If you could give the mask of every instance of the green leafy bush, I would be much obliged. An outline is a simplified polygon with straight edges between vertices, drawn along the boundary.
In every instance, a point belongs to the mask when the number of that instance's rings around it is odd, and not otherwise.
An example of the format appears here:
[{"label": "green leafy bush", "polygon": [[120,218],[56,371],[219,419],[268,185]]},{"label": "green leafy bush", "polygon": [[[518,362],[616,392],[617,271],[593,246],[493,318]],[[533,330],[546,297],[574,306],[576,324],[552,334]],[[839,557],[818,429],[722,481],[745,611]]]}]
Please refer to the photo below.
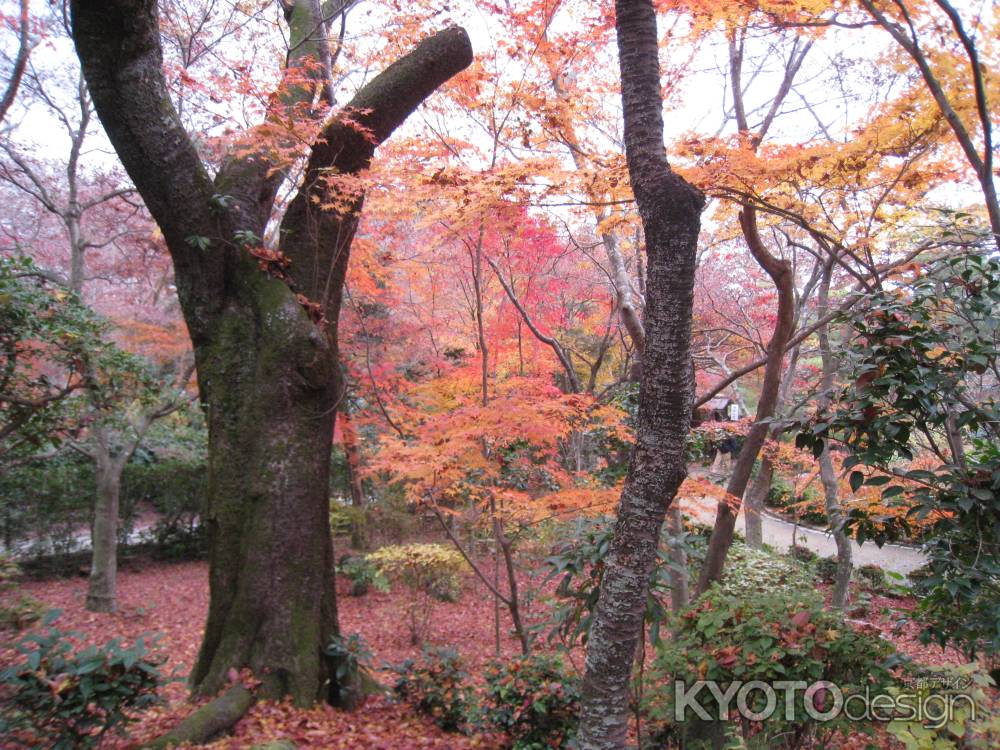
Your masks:
[{"label": "green leafy bush", "polygon": [[342,559],[337,571],[351,582],[351,595],[357,597],[364,596],[371,588],[384,593],[389,591],[388,581],[383,573],[370,561],[366,557],[356,556],[349,556]]},{"label": "green leafy bush", "polygon": [[366,556],[367,560],[389,580],[398,580],[412,590],[425,593],[441,601],[455,601],[460,597],[461,587],[459,575],[465,564],[461,554],[450,547],[439,544],[416,544],[386,546]]},{"label": "green leafy bush", "polygon": [[433,600],[444,601],[454,601],[459,598],[461,590],[459,575],[466,562],[459,552],[444,544],[417,544],[385,546],[365,557],[377,570],[391,582],[399,582],[411,590],[415,595],[409,603],[407,610],[412,645],[423,642],[429,626],[433,608]]},{"label": "green leafy bush", "polygon": [[[992,249],[966,246],[925,264],[913,279],[870,295],[863,313],[845,319],[852,333],[840,348],[843,387],[835,394],[830,408],[801,420],[796,445],[819,454],[829,443],[841,443],[851,452],[842,463],[852,487],[880,488],[882,507],[908,510],[888,517],[877,510],[852,509],[845,521],[859,543],[871,538],[880,543],[914,536],[913,519],[921,519],[923,550],[929,560],[928,575],[914,585],[919,597],[918,616],[925,626],[922,640],[961,647],[966,655],[1000,659],[1000,596],[1000,472],[1000,401],[992,374],[1000,368],[1000,262]],[[928,457],[915,455],[917,435],[950,435],[928,465],[895,472],[892,467]]]},{"label": "green leafy bush", "polygon": [[43,604],[32,597],[22,593],[17,593],[18,580],[21,574],[20,568],[16,561],[10,555],[0,554],[0,612],[0,628],[14,628],[19,630],[36,621],[41,617]]},{"label": "green leafy bush", "polygon": [[796,562],[795,558],[754,548],[739,542],[734,542],[727,556],[723,577],[720,586],[723,591],[729,594],[738,595],[748,591],[774,591],[786,589],[792,591],[811,590],[814,584],[808,568]]},{"label": "green leafy bush", "polygon": [[98,648],[92,646],[71,654],[71,634],[62,632],[52,625],[59,611],[51,611],[44,617],[45,633],[26,636],[16,644],[17,650],[26,657],[25,661],[1,671],[0,733],[29,747],[50,747],[56,750],[72,750],[95,747],[106,733],[119,728],[129,720],[128,710],[148,707],[158,700],[156,692],[161,680],[160,661],[150,655],[145,636],[128,648],[122,648],[117,638]]},{"label": "green leafy bush", "polygon": [[828,583],[832,583],[836,580],[836,576],[838,568],[838,562],[836,558],[832,557],[821,557],[815,561],[815,568],[817,576],[820,580]]},{"label": "green leafy bush", "polygon": [[866,581],[871,588],[877,590],[883,587],[886,582],[886,574],[882,567],[875,564],[866,564],[857,568],[857,573],[860,578]]},{"label": "green leafy bush", "polygon": [[368,675],[364,668],[371,662],[372,654],[361,634],[353,633],[346,637],[340,636],[331,637],[324,648],[324,654],[327,659],[330,676],[329,694],[328,698],[331,705],[352,709],[357,706],[374,685],[374,681]]},{"label": "green leafy bush", "polygon": [[207,541],[200,519],[207,495],[207,468],[200,458],[191,460],[169,458],[147,462],[134,462],[126,465],[122,478],[122,511],[133,511],[142,502],[151,504],[161,515],[150,532],[156,556],[167,559],[191,559],[201,557],[207,552]]},{"label": "green leafy bush", "polygon": [[[799,589],[762,589],[750,586],[735,594],[715,586],[677,619],[675,637],[658,648],[654,669],[647,685],[644,707],[659,738],[684,739],[704,728],[698,724],[704,721],[690,705],[684,706],[684,721],[676,722],[675,709],[678,679],[689,689],[700,680],[715,681],[724,694],[733,682],[800,680],[808,684],[827,679],[840,687],[845,697],[870,685],[874,691],[889,684],[892,647],[881,639],[850,630],[837,614],[826,611],[818,594]],[[784,738],[801,737],[813,729],[815,721],[806,710],[803,690],[794,693],[792,716],[786,719],[784,705],[779,694],[778,709],[768,718],[740,723],[745,738],[763,733],[769,747],[784,747]],[[699,703],[715,721],[720,710],[707,691],[702,692]],[[825,730],[859,729],[840,716],[823,725]],[[761,711],[764,696],[759,690],[746,696],[751,710]],[[826,694],[820,710],[826,710],[833,696]]]},{"label": "green leafy bush", "polygon": [[[563,543],[544,562],[549,571],[546,581],[559,576],[559,582],[555,591],[556,605],[549,623],[549,641],[558,639],[567,646],[585,643],[593,620],[604,569],[604,559],[610,548],[613,532],[613,523],[609,516],[590,519],[582,518],[563,528]],[[658,639],[660,626],[667,614],[663,601],[669,594],[669,569],[673,564],[669,558],[670,548],[679,546],[689,553],[693,552],[692,534],[686,532],[674,540],[663,527],[657,562],[650,576],[650,594],[647,600],[645,619],[651,626],[651,636],[654,641]]]},{"label": "green leafy bush", "polygon": [[[911,667],[907,676],[911,686],[904,689],[911,693],[914,685],[926,696],[932,691],[941,704],[949,706],[947,721],[921,721],[916,718],[900,717],[886,724],[888,733],[900,741],[907,750],[923,750],[928,747],[937,750],[992,750],[1000,745],[1000,713],[991,707],[990,688],[996,684],[983,672],[978,664],[968,664],[955,667],[935,666]],[[904,688],[889,688],[889,695],[898,696]]]},{"label": "green leafy bush", "polygon": [[579,679],[566,670],[559,656],[548,654],[536,654],[494,663],[488,666],[485,674],[486,688],[483,704],[483,720],[489,726],[510,736],[512,750],[544,750],[567,747],[576,735],[580,697]]},{"label": "green leafy bush", "polygon": [[420,661],[409,659],[392,668],[399,676],[394,686],[394,691],[400,698],[413,704],[417,710],[431,717],[435,724],[446,731],[461,731],[470,717],[474,704],[474,695],[468,684],[469,675],[459,654],[454,649],[425,647]]}]

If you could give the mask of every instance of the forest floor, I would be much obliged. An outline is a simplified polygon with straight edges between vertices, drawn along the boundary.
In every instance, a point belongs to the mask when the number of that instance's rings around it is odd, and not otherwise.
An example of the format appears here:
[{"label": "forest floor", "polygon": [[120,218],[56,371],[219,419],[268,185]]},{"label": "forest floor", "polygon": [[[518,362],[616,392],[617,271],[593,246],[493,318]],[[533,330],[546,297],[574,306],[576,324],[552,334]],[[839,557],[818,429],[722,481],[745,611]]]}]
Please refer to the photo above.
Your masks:
[{"label": "forest floor", "polygon": [[[102,748],[133,748],[168,729],[196,706],[187,701],[183,679],[195,661],[208,604],[207,565],[201,562],[153,564],[119,573],[120,612],[110,615],[87,612],[83,607],[87,581],[79,578],[26,582],[20,590],[41,600],[47,607],[63,610],[56,626],[65,631],[79,631],[82,642],[103,643],[116,636],[128,643],[143,634],[160,633],[159,649],[168,659],[163,671],[178,674],[178,680],[163,687],[164,705],[149,710],[129,728],[127,737],[109,738]],[[246,748],[257,742],[287,737],[301,748],[355,749],[360,750],[431,748],[498,748],[503,745],[499,737],[480,734],[465,736],[445,733],[407,706],[396,704],[385,698],[371,698],[361,710],[347,714],[325,706],[306,711],[285,704],[260,703],[237,725],[235,734],[210,745],[214,750]],[[346,581],[338,585],[339,616],[343,634],[360,633],[372,651],[375,674],[387,687],[392,685],[391,674],[379,667],[419,655],[420,648],[411,644],[407,611],[410,600],[408,592],[372,593],[360,598],[348,596]],[[457,603],[435,603],[429,617],[428,644],[458,648],[473,676],[495,655],[493,603],[482,585],[470,576],[464,583],[464,594]],[[899,650],[924,663],[957,664],[963,661],[959,653],[921,645],[916,638],[918,626],[905,618],[915,601],[875,596],[869,620],[856,626],[876,629],[895,643]],[[501,650],[504,655],[515,655],[519,648],[509,632],[509,622],[504,611],[501,621]],[[13,659],[8,634],[0,633],[0,667]],[[534,621],[542,615],[547,585],[529,610]],[[569,654],[569,662],[582,669],[582,650]],[[539,587],[540,577],[523,583]]]}]

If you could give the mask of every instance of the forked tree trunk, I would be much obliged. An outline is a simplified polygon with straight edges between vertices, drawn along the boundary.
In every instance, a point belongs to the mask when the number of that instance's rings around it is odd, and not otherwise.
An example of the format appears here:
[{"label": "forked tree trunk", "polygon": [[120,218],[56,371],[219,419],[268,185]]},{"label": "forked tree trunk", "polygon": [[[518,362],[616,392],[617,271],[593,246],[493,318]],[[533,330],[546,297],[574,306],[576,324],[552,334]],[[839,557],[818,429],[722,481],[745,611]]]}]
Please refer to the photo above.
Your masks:
[{"label": "forked tree trunk", "polygon": [[763,383],[754,422],[735,461],[733,471],[726,488],[734,502],[719,502],[716,519],[698,582],[698,594],[703,593],[712,583],[721,579],[726,557],[733,540],[736,520],[756,459],[770,430],[770,419],[774,414],[778,402],[785,348],[793,331],[795,296],[791,267],[787,262],[771,255],[759,236],[754,208],[746,208],[740,214],[740,224],[751,253],[772,279],[778,293],[777,319],[768,347]]},{"label": "forked tree trunk", "polygon": [[[349,254],[363,199],[361,191],[345,194],[351,177],[368,167],[376,145],[384,141],[429,94],[472,61],[471,47],[465,31],[453,27],[430,38],[363,87],[348,105],[350,118],[331,118],[311,148],[301,184],[282,221],[280,250],[288,264],[269,264],[250,255],[267,224],[284,170],[261,152],[231,157],[212,178],[177,119],[163,76],[156,0],[73,0],[73,35],[97,112],[121,160],[162,231],[173,260],[178,293],[195,352],[200,393],[208,422],[208,506],[203,519],[210,541],[210,603],[203,643],[190,680],[196,693],[215,693],[228,682],[230,670],[249,667],[264,681],[259,692],[266,696],[288,695],[303,705],[321,697],[331,673],[322,649],[337,627],[328,503],[329,454],[338,393],[337,324]],[[293,28],[323,29],[312,2],[298,0],[290,10]],[[323,208],[334,201],[349,204],[342,211]]]},{"label": "forked tree trunk", "polygon": [[670,169],[664,150],[661,91],[655,11],[651,0],[616,0],[617,28],[625,130],[624,134],[629,174],[645,233],[648,268],[646,295],[645,342],[636,435],[587,649],[579,739],[582,750],[621,748],[625,745],[629,713],[629,685],[636,648],[642,635],[650,572],[654,564],[665,514],[686,474],[685,447],[694,395],[694,371],[691,359],[691,325],[696,249],[704,196]]}]

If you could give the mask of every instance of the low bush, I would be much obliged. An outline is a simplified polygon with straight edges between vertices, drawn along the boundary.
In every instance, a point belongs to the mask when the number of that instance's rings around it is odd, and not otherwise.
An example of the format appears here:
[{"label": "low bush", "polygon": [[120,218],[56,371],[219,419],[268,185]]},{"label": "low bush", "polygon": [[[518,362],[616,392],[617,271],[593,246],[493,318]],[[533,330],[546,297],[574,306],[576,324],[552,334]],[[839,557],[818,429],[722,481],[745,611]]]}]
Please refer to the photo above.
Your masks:
[{"label": "low bush", "polygon": [[749,591],[808,590],[813,588],[813,580],[807,568],[786,556],[751,547],[735,541],[727,556],[721,586],[724,592],[735,595]]},{"label": "low bush", "polygon": [[369,560],[365,557],[359,556],[348,556],[340,561],[337,572],[351,581],[351,595],[357,597],[363,596],[372,589],[384,593],[389,591],[388,581],[383,573]]},{"label": "low bush", "polygon": [[838,568],[838,560],[834,557],[820,557],[815,562],[815,569],[818,578],[824,582],[828,583],[832,583],[836,580],[836,576]]},{"label": "low bush", "polygon": [[156,692],[161,680],[160,660],[151,656],[144,636],[129,648],[123,648],[116,639],[100,647],[90,647],[71,654],[73,634],[63,632],[52,626],[59,611],[50,611],[44,618],[45,632],[25,637],[16,644],[16,650],[25,656],[25,660],[0,672],[0,732],[11,740],[29,747],[48,747],[54,750],[73,750],[96,747],[107,732],[118,729],[130,720],[128,711],[147,707],[158,701]]},{"label": "low bush", "polygon": [[21,570],[14,558],[8,555],[0,554],[0,628],[12,628],[20,630],[41,618],[43,606],[41,602],[28,595],[18,592],[18,585],[21,574]]},{"label": "low bush", "polygon": [[422,644],[431,619],[434,601],[456,601],[462,592],[459,574],[465,564],[464,557],[452,548],[442,544],[415,544],[387,546],[367,555],[366,559],[390,582],[398,582],[410,589],[415,595],[411,600],[407,610],[412,645]]},{"label": "low bush", "polygon": [[536,654],[494,663],[488,666],[485,674],[486,686],[482,712],[483,720],[488,727],[509,735],[512,750],[541,750],[569,747],[576,734],[580,699],[580,686],[578,677],[569,673],[558,656],[549,654]]},{"label": "low bush", "polygon": [[[811,684],[825,679],[838,685],[845,697],[870,687],[873,692],[890,684],[889,666],[893,649],[886,641],[847,628],[838,614],[824,610],[821,598],[813,592],[786,588],[775,590],[747,587],[737,595],[716,586],[677,619],[674,638],[661,644],[646,690],[644,707],[659,741],[688,741],[704,732],[707,725],[722,726],[731,716],[721,714],[709,691],[701,691],[698,702],[711,718],[709,723],[688,704],[682,707],[684,719],[678,722],[674,713],[679,681],[689,691],[697,681],[714,681],[723,694],[736,682],[793,680]],[[779,693],[775,713],[756,721],[745,718],[737,724],[745,740],[752,735],[769,748],[795,747],[818,728],[806,705],[805,691],[795,692],[786,717],[786,704]],[[744,696],[750,710],[760,712],[766,703],[763,692],[755,689]],[[842,716],[823,724],[823,732],[859,729]],[[828,691],[813,696],[815,709],[827,711],[834,696]],[[735,710],[735,699],[729,706]]]},{"label": "low bush", "polygon": [[361,634],[354,633],[347,636],[332,636],[324,649],[330,675],[328,700],[332,705],[350,710],[360,705],[366,695],[377,691],[377,685],[365,669],[371,661],[372,654]]},{"label": "low bush", "polygon": [[446,731],[462,731],[473,712],[474,704],[474,693],[468,685],[469,675],[459,654],[454,649],[425,647],[420,661],[409,659],[391,669],[399,675],[393,689],[396,695],[413,705],[418,711],[431,717],[436,725]]},{"label": "low bush", "polygon": [[397,580],[412,590],[426,593],[441,601],[454,601],[458,599],[461,589],[459,575],[465,564],[461,554],[448,546],[437,544],[414,544],[386,546],[366,556],[366,560],[389,580]]},{"label": "low bush", "polygon": [[875,590],[881,589],[886,584],[886,573],[881,567],[875,564],[866,564],[857,568],[858,577],[867,582],[870,587]]},{"label": "low bush", "polygon": [[931,721],[924,717],[900,717],[887,723],[887,731],[908,750],[923,750],[928,747],[937,750],[993,750],[1000,746],[1000,714],[990,697],[991,689],[996,684],[982,670],[978,664],[973,663],[954,667],[911,665],[907,672],[908,685],[902,688],[889,688],[889,694],[898,699],[904,691],[909,694],[915,686],[922,697],[935,696],[938,705],[931,707],[936,716],[943,707],[947,707],[947,721]]}]

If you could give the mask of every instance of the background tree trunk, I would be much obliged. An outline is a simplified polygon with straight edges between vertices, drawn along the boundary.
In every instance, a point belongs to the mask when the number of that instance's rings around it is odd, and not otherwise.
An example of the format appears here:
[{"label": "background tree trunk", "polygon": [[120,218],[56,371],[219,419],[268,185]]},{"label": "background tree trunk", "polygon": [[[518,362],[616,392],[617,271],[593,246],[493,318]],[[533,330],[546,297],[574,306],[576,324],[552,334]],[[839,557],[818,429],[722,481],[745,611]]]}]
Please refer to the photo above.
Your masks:
[{"label": "background tree trunk", "polygon": [[98,449],[94,463],[96,471],[96,498],[92,524],[91,539],[92,553],[87,595],[85,605],[88,610],[95,612],[117,612],[117,538],[121,476],[125,462],[119,457],[113,457],[102,447]]},{"label": "background tree trunk", "polygon": [[[837,567],[831,601],[831,607],[842,610],[846,605],[849,593],[849,586],[853,566],[851,542],[843,527],[844,521],[843,511],[839,500],[838,481],[827,441],[819,458],[820,476],[824,491],[825,512],[837,546]],[[821,411],[830,404],[837,367],[831,348],[829,333],[829,323],[825,323],[818,331],[822,368],[820,387],[820,397],[818,407]],[[818,294],[817,315],[821,318],[827,314],[829,307],[829,293],[833,264],[832,258],[826,263]]]},{"label": "background tree trunk", "polygon": [[770,459],[765,455],[761,460],[758,471],[747,493],[745,515],[745,530],[747,545],[758,549],[762,547],[763,543],[762,513],[773,481],[774,467]]},{"label": "background tree trunk", "polygon": [[774,415],[778,400],[785,349],[794,327],[795,294],[791,268],[787,262],[771,255],[763,244],[757,229],[755,209],[747,208],[740,213],[740,222],[751,253],[772,279],[778,292],[778,307],[777,318],[767,352],[767,360],[755,420],[736,459],[726,490],[735,501],[719,503],[716,520],[698,582],[699,595],[721,578],[727,553],[731,545],[740,504],[758,455],[770,429],[769,419]]},{"label": "background tree trunk", "polygon": [[636,437],[618,511],[618,517],[587,649],[579,739],[579,746],[585,750],[625,747],[628,719],[629,683],[636,647],[642,635],[650,571],[654,565],[663,519],[686,473],[685,446],[694,395],[694,371],[691,359],[691,324],[696,248],[705,197],[671,170],[664,151],[662,109],[655,9],[649,0],[616,0],[617,28],[628,169],[643,225],[647,246],[646,331]]}]

